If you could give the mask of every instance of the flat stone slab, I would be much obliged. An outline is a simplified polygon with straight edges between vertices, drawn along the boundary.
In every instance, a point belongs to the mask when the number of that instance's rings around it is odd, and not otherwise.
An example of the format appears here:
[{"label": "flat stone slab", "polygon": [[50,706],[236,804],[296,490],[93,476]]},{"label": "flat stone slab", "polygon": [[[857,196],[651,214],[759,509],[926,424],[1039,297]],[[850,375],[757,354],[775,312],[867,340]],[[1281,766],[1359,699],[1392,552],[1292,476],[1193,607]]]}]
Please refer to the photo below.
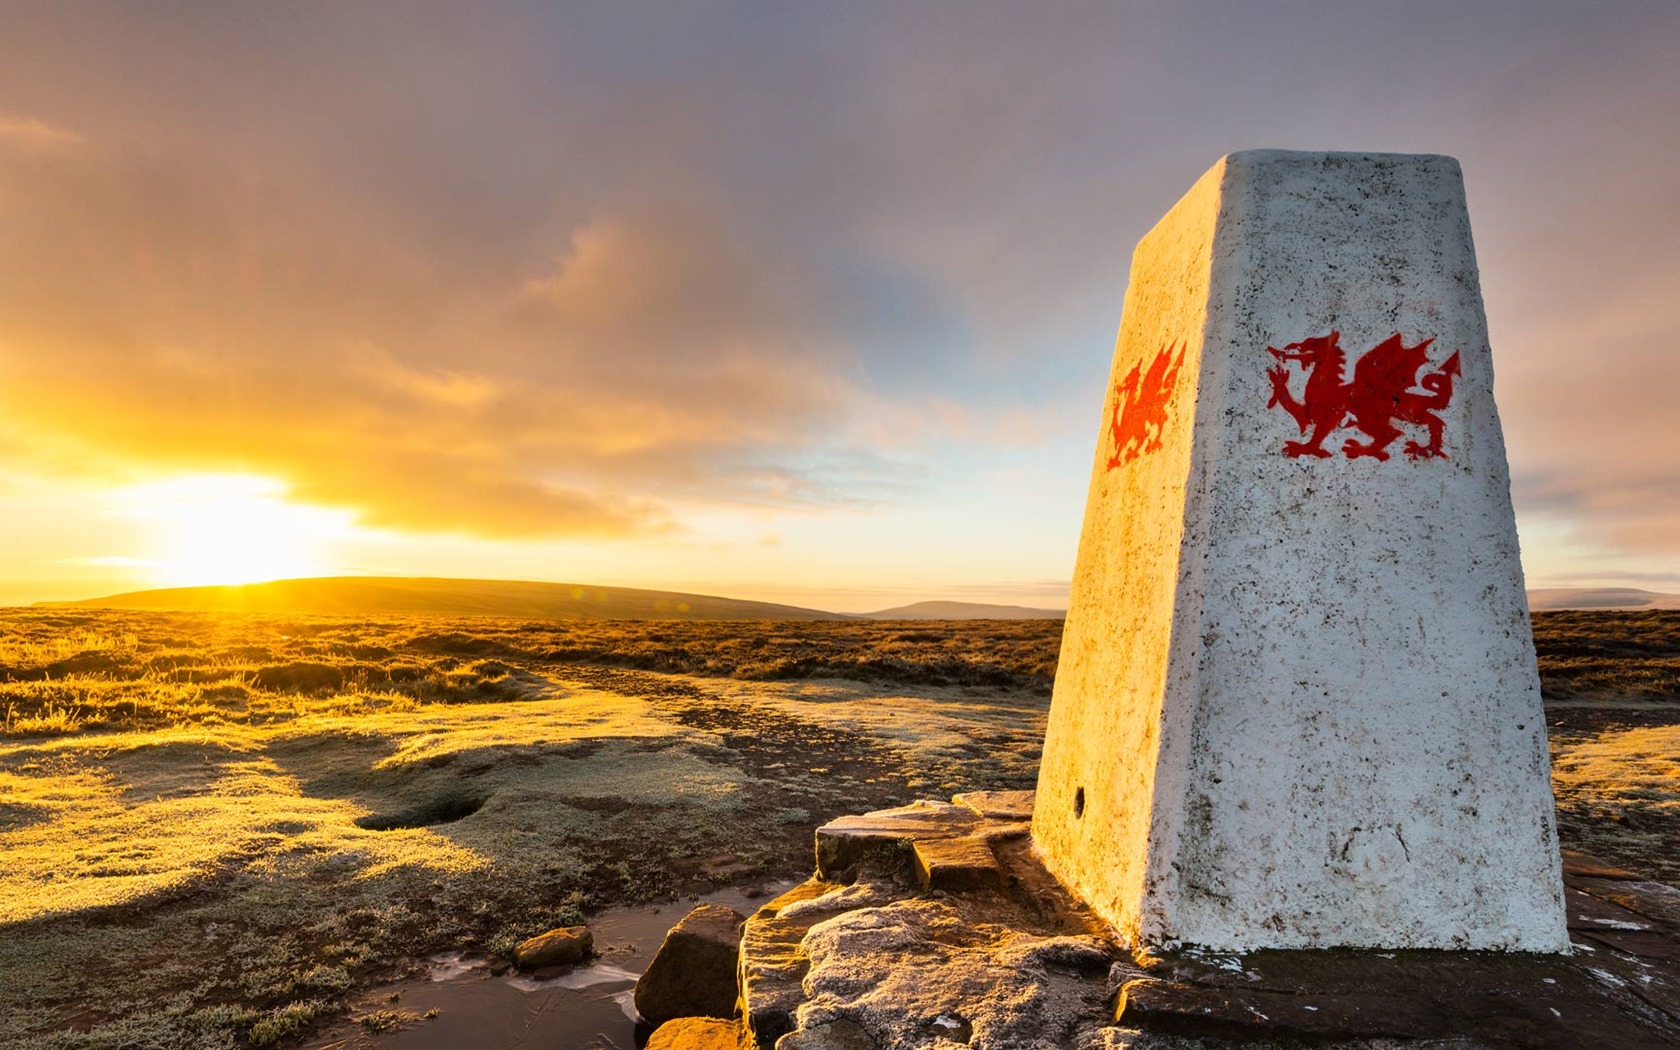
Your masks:
[{"label": "flat stone slab", "polygon": [[1588,855],[1572,850],[1561,850],[1563,874],[1567,877],[1631,880],[1640,880],[1640,876]]},{"label": "flat stone slab", "polygon": [[[1116,1013],[1118,1023],[1147,1030],[1214,1039],[1334,1039],[1361,1046],[1375,1040],[1470,1040],[1469,1046],[1564,1048],[1595,1046],[1632,1050],[1680,1046],[1680,927],[1663,917],[1680,891],[1631,876],[1613,879],[1566,876],[1575,953],[1571,956],[1472,951],[1271,950],[1235,955],[1201,955],[1185,952],[1144,959],[1123,986]],[[1601,873],[1616,869],[1590,858],[1579,858],[1573,869]],[[1605,886],[1619,898],[1615,902],[1599,896]]]},{"label": "flat stone slab", "polygon": [[[1031,824],[1015,815],[1024,805],[1020,797],[1007,800],[981,799],[975,805],[922,801],[893,809],[837,818],[815,830],[817,875],[827,881],[851,881],[860,871],[911,872],[916,843],[971,836],[994,840],[1028,835]],[[1024,808],[1030,815],[1032,791],[959,796],[973,799],[975,795],[998,795],[1025,796]],[[1008,816],[991,817],[980,811],[985,807]]]},{"label": "flat stone slab", "polygon": [[1645,918],[1659,922],[1670,928],[1680,929],[1680,890],[1651,881],[1595,878],[1570,878],[1571,887],[1591,896],[1635,912]]},{"label": "flat stone slab", "polygon": [[1010,790],[1006,791],[976,791],[957,794],[952,799],[953,804],[963,806],[986,818],[1008,821],[1031,821],[1036,792],[1032,790]]},{"label": "flat stone slab", "polygon": [[1680,1046],[1680,1026],[1641,996],[1635,985],[1650,968],[1634,959],[1605,962],[1607,951],[1587,960],[1517,953],[1321,951],[1264,951],[1216,961],[1164,959],[1149,967],[1153,975],[1125,983],[1116,1009],[1118,1023],[1174,1034],[1230,1039],[1438,1040],[1455,1038],[1482,1040],[1497,1046],[1654,1048]]},{"label": "flat stone slab", "polygon": [[1451,1029],[1428,1003],[1373,992],[1365,994],[1309,995],[1253,989],[1230,989],[1143,978],[1123,985],[1116,1016],[1121,1023],[1195,1036],[1225,1036],[1237,1039],[1346,1039],[1386,1037],[1439,1038],[1451,1035]]},{"label": "flat stone slab", "polygon": [[987,887],[1001,887],[1005,877],[989,841],[984,836],[963,836],[954,838],[925,839],[912,842],[916,874],[922,889],[959,892]]},{"label": "flat stone slab", "polygon": [[[1284,1044],[1368,1050],[1511,1050],[1680,1048],[1680,892],[1578,853],[1565,860],[1575,954],[1569,956],[1477,951],[1277,950],[1215,955],[1190,950],[1130,957],[1107,937],[1107,928],[1044,871],[1025,836],[1007,833],[1012,814],[988,805],[926,803],[837,821],[843,841],[889,845],[896,862],[855,883],[815,878],[763,906],[745,923],[740,967],[747,1036],[761,1050],[947,1050],[956,1043],[980,1050],[1019,1050],[1040,1045],[1093,1050],[1167,1050]],[[989,851],[997,878],[922,882],[914,873],[965,860],[984,870]]]}]

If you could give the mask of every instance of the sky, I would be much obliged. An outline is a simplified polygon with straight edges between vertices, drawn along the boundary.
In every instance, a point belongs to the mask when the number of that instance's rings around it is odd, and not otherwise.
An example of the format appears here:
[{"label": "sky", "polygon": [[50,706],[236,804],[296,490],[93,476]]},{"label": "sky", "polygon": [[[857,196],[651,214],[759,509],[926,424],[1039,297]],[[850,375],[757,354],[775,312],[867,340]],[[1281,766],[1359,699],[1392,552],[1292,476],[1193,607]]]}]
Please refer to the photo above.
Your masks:
[{"label": "sky", "polygon": [[1447,153],[1462,161],[1485,294],[1528,584],[1680,589],[1680,118],[1680,3],[707,3],[661,4],[4,4],[0,16],[0,604],[289,575],[386,574],[532,579],[692,591],[855,611],[932,598],[1064,606],[1132,247],[1196,178],[1226,152],[1261,147]]}]

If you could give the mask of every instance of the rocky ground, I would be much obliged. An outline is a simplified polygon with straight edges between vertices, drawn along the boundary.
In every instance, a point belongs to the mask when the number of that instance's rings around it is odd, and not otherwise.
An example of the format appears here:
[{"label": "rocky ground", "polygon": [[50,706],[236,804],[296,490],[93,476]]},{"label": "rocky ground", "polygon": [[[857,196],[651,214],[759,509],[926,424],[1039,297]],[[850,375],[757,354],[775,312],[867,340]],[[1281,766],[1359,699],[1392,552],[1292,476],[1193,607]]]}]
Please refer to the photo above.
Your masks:
[{"label": "rocky ground", "polygon": [[1045,872],[1025,843],[1030,792],[983,792],[842,819],[818,829],[814,878],[764,905],[741,925],[738,964],[741,1017],[701,1031],[659,1028],[649,1050],[703,1050],[714,1041],[767,1050],[934,1050],[960,1043],[981,1050],[1160,1050],[1313,1045],[1351,1050],[1570,1050],[1584,1045],[1649,1050],[1680,1046],[1680,891],[1577,853],[1564,854],[1572,956],[1450,951],[1271,951],[1218,955],[1191,950],[1129,953]]},{"label": "rocky ground", "polygon": [[[123,1047],[196,1048],[293,1045],[355,1003],[357,991],[414,970],[429,953],[463,950],[508,957],[519,942],[615,903],[664,899],[700,888],[809,874],[813,828],[840,816],[968,791],[1032,787],[1053,669],[1057,624],[562,624],[493,620],[356,620],[15,611],[0,613],[0,997],[0,1045],[28,1050]],[[1639,872],[1680,883],[1680,708],[1674,623],[1601,616],[1540,631],[1564,841]]]}]

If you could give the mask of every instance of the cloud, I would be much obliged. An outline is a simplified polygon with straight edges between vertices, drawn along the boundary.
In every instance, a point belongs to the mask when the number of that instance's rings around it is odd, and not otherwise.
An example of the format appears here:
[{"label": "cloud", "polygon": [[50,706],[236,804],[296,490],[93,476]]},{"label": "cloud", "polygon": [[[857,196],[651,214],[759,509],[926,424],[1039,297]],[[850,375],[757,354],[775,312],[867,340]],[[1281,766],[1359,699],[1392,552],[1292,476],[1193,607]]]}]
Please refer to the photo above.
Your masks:
[{"label": "cloud", "polygon": [[996,466],[995,450],[1035,444],[1084,472],[1133,244],[1193,178],[1224,151],[1257,147],[1449,151],[1465,163],[1520,510],[1567,518],[1596,539],[1644,555],[1671,555],[1680,541],[1680,470],[1672,453],[1676,254],[1675,122],[1680,16],[1671,5],[1466,5],[1422,22],[1400,7],[1347,6],[1327,14],[1227,3],[1208,10],[1130,5],[963,9],[930,6],[511,8],[485,19],[446,4],[402,15],[352,8],[309,19],[206,6],[169,14],[146,5],[40,7],[11,26],[0,90],[16,112],[0,124],[0,465],[113,476],[132,469],[259,469],[390,526],[496,535],[615,534],[676,528],[691,503],[821,506],[924,500]]},{"label": "cloud", "polygon": [[50,125],[34,117],[0,116],[0,143],[31,152],[58,150],[74,145],[82,141],[81,136],[65,129]]},{"label": "cloud", "polygon": [[1547,519],[1571,521],[1580,539],[1614,548],[1663,556],[1680,555],[1680,461],[1674,456],[1674,399],[1680,388],[1680,358],[1673,353],[1671,270],[1660,265],[1650,271],[1614,273],[1608,281],[1596,275],[1579,275],[1574,280],[1594,284],[1592,301],[1571,297],[1559,305],[1536,304],[1518,324],[1516,339],[1494,345],[1499,397],[1512,458],[1514,496],[1520,509]]},{"label": "cloud", "polygon": [[481,274],[465,289],[377,229],[247,171],[144,155],[82,151],[0,168],[0,220],[15,232],[0,249],[0,267],[21,277],[0,290],[0,429],[12,460],[87,473],[238,470],[282,477],[298,499],[357,509],[369,525],[496,536],[618,535],[671,529],[673,501],[805,502],[824,498],[819,446],[829,444],[865,395],[842,374],[847,348],[814,324],[768,253],[745,243],[722,204],[704,199],[627,205],[581,223],[545,264]]}]

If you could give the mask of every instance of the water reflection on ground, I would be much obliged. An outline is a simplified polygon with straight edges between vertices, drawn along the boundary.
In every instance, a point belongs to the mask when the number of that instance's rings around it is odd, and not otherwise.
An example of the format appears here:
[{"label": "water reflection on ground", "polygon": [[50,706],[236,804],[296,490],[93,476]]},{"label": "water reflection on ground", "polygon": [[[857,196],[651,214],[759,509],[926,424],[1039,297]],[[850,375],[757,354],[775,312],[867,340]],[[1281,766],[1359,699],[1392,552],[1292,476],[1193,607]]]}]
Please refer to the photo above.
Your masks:
[{"label": "water reflection on ground", "polygon": [[643,1045],[651,1031],[637,1016],[632,1002],[633,987],[669,928],[699,904],[722,904],[746,914],[792,883],[727,888],[667,905],[611,909],[590,920],[598,956],[587,965],[533,974],[506,971],[492,958],[452,952],[428,958],[429,977],[379,986],[357,1001],[352,1017],[306,1043],[306,1050],[625,1050]]}]

